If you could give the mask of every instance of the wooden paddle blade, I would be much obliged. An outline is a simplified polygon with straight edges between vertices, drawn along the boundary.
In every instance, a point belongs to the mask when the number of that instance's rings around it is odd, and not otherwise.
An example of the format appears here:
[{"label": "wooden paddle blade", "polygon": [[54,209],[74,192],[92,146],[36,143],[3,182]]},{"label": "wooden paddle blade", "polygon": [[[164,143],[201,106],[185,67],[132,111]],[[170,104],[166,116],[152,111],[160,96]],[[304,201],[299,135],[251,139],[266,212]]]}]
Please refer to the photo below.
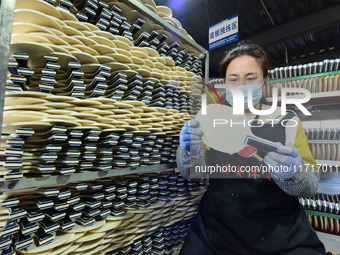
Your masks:
[{"label": "wooden paddle blade", "polygon": [[241,150],[246,146],[244,143],[244,138],[248,135],[252,135],[249,124],[247,126],[248,120],[244,115],[233,115],[233,108],[224,105],[214,104],[209,104],[206,108],[206,113],[203,113],[203,110],[200,110],[194,118],[199,122],[199,127],[197,127],[203,131],[202,141],[208,146],[214,149],[222,152],[231,153],[236,153]]}]

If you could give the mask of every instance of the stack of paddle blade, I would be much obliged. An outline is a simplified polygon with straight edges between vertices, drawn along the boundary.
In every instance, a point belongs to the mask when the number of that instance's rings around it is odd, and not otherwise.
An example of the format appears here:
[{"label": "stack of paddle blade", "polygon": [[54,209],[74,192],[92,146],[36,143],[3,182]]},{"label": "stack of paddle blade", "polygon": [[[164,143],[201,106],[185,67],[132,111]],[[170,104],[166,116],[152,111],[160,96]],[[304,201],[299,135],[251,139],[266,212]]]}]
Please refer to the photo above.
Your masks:
[{"label": "stack of paddle blade", "polygon": [[[39,253],[64,254],[76,254],[80,252],[86,252],[86,254],[106,254],[113,251],[145,248],[146,251],[161,251],[168,250],[184,241],[190,221],[196,212],[200,200],[205,191],[207,183],[205,180],[188,181],[173,171],[138,175],[137,174],[113,178],[106,178],[90,181],[64,184],[57,187],[53,186],[16,191],[5,192],[1,195],[0,220],[0,249],[3,254],[35,254]],[[139,246],[139,241],[145,241],[145,247]],[[155,238],[155,243],[149,241]]]},{"label": "stack of paddle blade", "polygon": [[319,160],[323,160],[340,161],[340,145],[339,141],[340,133],[340,128],[336,127],[331,128],[305,128],[304,130],[309,141],[309,146],[311,151],[314,158]]},{"label": "stack of paddle blade", "polygon": [[340,202],[339,195],[331,195],[323,193],[316,193],[316,195],[309,197],[300,197],[299,199],[300,203],[307,213],[310,222],[314,229],[318,231],[327,233],[331,234],[340,235]]},{"label": "stack of paddle blade", "polygon": [[[53,126],[45,130],[33,132],[33,128],[18,128],[14,134],[2,135],[2,154],[0,159],[1,169],[0,173],[5,180],[17,180],[22,178],[39,177],[54,175],[69,175],[75,173],[91,171],[108,171],[113,169],[130,168],[135,168],[140,166],[155,165],[163,163],[176,163],[176,152],[179,145],[179,139],[175,136],[167,136],[162,132],[158,132],[159,135],[144,131],[117,131],[110,129],[101,129],[89,126],[77,127]],[[162,128],[160,127],[153,127],[154,131]],[[40,122],[34,123],[41,128]],[[28,125],[33,125],[33,122],[29,122]]]}]

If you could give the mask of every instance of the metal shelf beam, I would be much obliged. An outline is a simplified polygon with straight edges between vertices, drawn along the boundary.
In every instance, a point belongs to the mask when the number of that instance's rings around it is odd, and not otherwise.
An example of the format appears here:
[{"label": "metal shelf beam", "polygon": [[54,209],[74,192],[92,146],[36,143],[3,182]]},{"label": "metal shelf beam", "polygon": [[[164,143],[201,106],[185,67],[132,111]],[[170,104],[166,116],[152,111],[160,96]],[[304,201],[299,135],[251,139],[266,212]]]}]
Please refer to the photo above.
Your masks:
[{"label": "metal shelf beam", "polygon": [[338,168],[340,165],[340,161],[328,160],[320,160],[316,159],[317,163],[318,164],[322,166],[326,166]]},{"label": "metal shelf beam", "polygon": [[291,77],[287,78],[271,80],[268,81],[268,84],[279,83],[293,81],[303,79],[319,77],[327,76],[332,75],[340,74],[340,70],[336,70],[338,71],[325,72],[313,74],[300,76]]},{"label": "metal shelf beam", "polygon": [[327,218],[340,219],[340,215],[336,214],[333,214],[319,211],[309,210],[306,209],[305,211],[306,213],[307,214],[319,216],[327,217]]},{"label": "metal shelf beam", "polygon": [[144,166],[136,168],[130,168],[114,169],[107,171],[92,171],[77,173],[70,175],[53,175],[45,177],[27,178],[23,178],[19,180],[13,181],[5,181],[4,179],[0,179],[0,192],[23,189],[39,187],[56,185],[60,185],[74,182],[89,181],[98,179],[102,178],[120,176],[132,174],[141,173],[155,172],[165,170],[171,170],[175,168],[177,164],[162,164],[158,165],[152,165]]},{"label": "metal shelf beam", "polygon": [[308,140],[308,143],[323,144],[340,144],[340,140]]}]

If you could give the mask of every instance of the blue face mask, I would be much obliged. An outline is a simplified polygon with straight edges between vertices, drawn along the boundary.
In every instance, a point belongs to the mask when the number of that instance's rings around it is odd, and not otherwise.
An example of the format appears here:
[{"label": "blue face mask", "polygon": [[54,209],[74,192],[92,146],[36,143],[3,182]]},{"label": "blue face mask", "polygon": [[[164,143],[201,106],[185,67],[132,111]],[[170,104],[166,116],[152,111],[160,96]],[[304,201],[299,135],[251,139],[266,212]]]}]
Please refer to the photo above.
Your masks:
[{"label": "blue face mask", "polygon": [[[238,88],[241,89],[244,95],[244,109],[249,109],[248,104],[248,89],[251,89],[252,93],[252,103],[254,107],[258,102],[259,102],[262,97],[262,84],[264,83],[257,83],[259,84],[243,85],[239,85]],[[226,99],[228,103],[232,106],[233,106],[233,96],[231,92],[227,88],[226,93]]]}]

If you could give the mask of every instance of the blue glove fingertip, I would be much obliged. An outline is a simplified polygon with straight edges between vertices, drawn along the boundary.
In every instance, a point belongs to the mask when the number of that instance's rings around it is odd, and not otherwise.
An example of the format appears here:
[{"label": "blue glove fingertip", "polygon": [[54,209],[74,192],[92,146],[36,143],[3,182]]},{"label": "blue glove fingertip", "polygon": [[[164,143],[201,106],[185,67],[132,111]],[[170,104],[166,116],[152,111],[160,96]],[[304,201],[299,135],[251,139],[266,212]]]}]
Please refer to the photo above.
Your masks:
[{"label": "blue glove fingertip", "polygon": [[277,152],[280,153],[290,156],[295,157],[299,156],[299,152],[298,151],[295,147],[291,146],[282,146],[284,145],[277,147]]},{"label": "blue glove fingertip", "polygon": [[187,122],[188,123],[190,124],[187,124],[191,127],[197,127],[199,124],[200,123],[196,120],[194,119]]}]

